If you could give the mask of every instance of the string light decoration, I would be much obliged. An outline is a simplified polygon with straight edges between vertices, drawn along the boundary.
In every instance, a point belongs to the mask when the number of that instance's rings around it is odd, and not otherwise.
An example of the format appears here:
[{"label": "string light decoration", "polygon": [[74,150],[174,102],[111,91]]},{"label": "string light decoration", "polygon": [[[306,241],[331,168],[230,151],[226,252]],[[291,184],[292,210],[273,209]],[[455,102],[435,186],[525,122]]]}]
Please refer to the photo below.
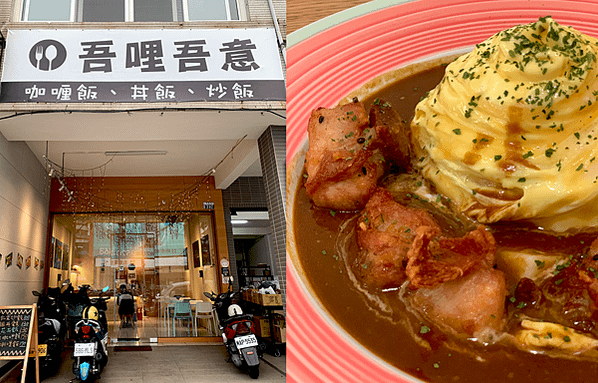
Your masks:
[{"label": "string light decoration", "polygon": [[[188,185],[182,181],[181,187],[175,187],[168,185],[163,188],[149,191],[142,189],[136,191],[131,189],[119,190],[113,188],[113,182],[109,188],[106,181],[107,166],[112,162],[113,157],[101,165],[90,169],[69,169],[59,165],[44,156],[50,179],[54,179],[60,184],[58,189],[62,194],[62,202],[64,209],[76,213],[94,213],[102,215],[117,212],[125,212],[135,214],[145,212],[159,212],[162,217],[163,222],[173,226],[173,231],[175,225],[190,218],[193,211],[198,211],[198,198],[200,194],[207,198],[207,202],[212,202],[212,193],[215,189],[211,184],[210,179],[217,172],[217,168],[228,158],[247,136],[245,135],[238,140],[221,160],[207,171],[199,176],[197,180]],[[155,199],[150,195],[155,193]]]}]

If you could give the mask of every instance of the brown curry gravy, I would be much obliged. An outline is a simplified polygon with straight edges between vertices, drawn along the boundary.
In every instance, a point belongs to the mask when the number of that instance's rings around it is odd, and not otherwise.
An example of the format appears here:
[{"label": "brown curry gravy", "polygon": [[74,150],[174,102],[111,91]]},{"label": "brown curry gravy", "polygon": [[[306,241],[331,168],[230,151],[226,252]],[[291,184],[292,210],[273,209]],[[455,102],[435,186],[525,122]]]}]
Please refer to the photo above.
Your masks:
[{"label": "brown curry gravy", "polygon": [[[300,188],[297,192],[294,211],[294,227],[298,254],[304,271],[312,287],[322,304],[341,327],[361,344],[392,365],[424,381],[437,382],[469,382],[474,383],[535,382],[555,383],[568,382],[598,382],[598,361],[573,360],[526,352],[509,345],[499,343],[487,346],[464,340],[450,340],[451,335],[443,334],[428,323],[422,323],[405,310],[404,304],[398,299],[392,299],[393,292],[384,293],[394,309],[394,317],[372,310],[373,305],[356,287],[347,275],[347,267],[336,253],[335,244],[342,223],[354,216],[353,212],[331,214],[330,209],[315,208],[305,194],[305,188]],[[499,246],[530,248],[547,251],[554,250],[571,253],[584,252],[597,233],[576,235],[567,237],[547,235],[534,228],[501,224],[491,227]],[[406,122],[411,120],[417,102],[442,79],[444,67],[440,66],[413,75],[390,86],[364,101],[368,109],[375,98],[380,98],[391,103]],[[411,332],[419,333],[422,324],[431,327],[431,332],[417,335],[429,342],[430,347],[424,347],[417,343]],[[354,240],[348,244],[347,252],[358,251]]]}]

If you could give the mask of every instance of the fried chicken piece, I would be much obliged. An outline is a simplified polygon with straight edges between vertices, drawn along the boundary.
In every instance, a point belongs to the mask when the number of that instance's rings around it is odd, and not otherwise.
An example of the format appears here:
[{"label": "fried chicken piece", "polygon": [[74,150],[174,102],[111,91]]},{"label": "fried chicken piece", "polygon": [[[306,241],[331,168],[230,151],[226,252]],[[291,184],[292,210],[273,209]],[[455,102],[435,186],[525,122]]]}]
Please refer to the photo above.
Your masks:
[{"label": "fried chicken piece", "polygon": [[430,321],[442,328],[449,328],[458,333],[462,333],[470,336],[477,335],[485,330],[492,329],[498,330],[502,327],[505,310],[505,299],[507,292],[505,277],[501,271],[490,268],[481,268],[463,277],[448,281],[431,288],[420,288],[411,293],[410,300],[414,308]]},{"label": "fried chicken piece", "polygon": [[309,149],[306,155],[306,170],[309,178],[305,184],[307,194],[317,206],[341,210],[355,210],[363,208],[370,196],[376,188],[377,182],[386,170],[386,163],[376,141],[375,131],[369,127],[369,117],[362,102],[356,102],[330,109],[320,108],[313,111],[308,125]]},{"label": "fried chicken piece", "polygon": [[406,268],[406,272],[412,288],[433,287],[442,283],[462,277],[477,268],[492,268],[494,264],[496,251],[496,243],[493,236],[484,226],[480,225],[477,229],[469,232],[462,238],[449,238],[440,236],[438,230],[428,227],[422,227],[418,228],[415,238],[407,255],[408,261]]},{"label": "fried chicken piece", "polygon": [[357,223],[357,241],[362,251],[363,258],[359,263],[360,275],[367,284],[379,288],[391,288],[400,286],[406,279],[405,268],[407,261],[407,254],[415,237],[416,230],[422,226],[434,231],[440,232],[440,227],[428,212],[403,206],[395,201],[390,193],[382,188],[378,188],[367,203],[365,209]]}]

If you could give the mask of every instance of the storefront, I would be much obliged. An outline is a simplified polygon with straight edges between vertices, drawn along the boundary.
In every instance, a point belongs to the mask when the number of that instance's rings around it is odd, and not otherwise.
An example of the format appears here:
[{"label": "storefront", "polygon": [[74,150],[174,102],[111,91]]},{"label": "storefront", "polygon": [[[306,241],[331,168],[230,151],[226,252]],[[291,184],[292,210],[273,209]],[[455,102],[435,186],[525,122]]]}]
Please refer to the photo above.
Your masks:
[{"label": "storefront", "polygon": [[[75,286],[90,285],[95,292],[108,285],[112,296],[107,314],[114,339],[151,340],[172,337],[216,336],[210,321],[198,317],[205,292],[219,292],[228,288],[232,245],[230,216],[221,192],[261,161],[263,177],[273,176],[264,164],[266,152],[258,143],[270,128],[285,124],[284,50],[280,50],[281,35],[271,2],[223,0],[214,2],[175,0],[168,2],[122,0],[109,2],[64,0],[52,2],[25,0],[16,2],[0,1],[10,13],[5,14],[3,62],[0,98],[0,130],[2,143],[28,160],[21,170],[14,162],[18,155],[5,154],[6,162],[17,168],[21,176],[0,169],[0,177],[13,183],[21,177],[26,180],[25,195],[11,189],[9,197],[22,232],[0,234],[0,253],[29,254],[36,267],[11,268],[7,264],[0,272],[0,285],[6,284],[15,293],[3,303],[21,303],[32,288],[60,286],[67,280]],[[117,299],[122,285],[135,296],[133,326],[122,326]],[[192,320],[179,320],[175,307],[177,302],[189,304]],[[272,206],[283,210],[284,181]],[[274,271],[281,279],[284,290],[284,269]],[[277,257],[284,259],[284,248]]]},{"label": "storefront", "polygon": [[[114,339],[128,340],[153,339],[168,337],[217,336],[213,320],[200,318],[203,302],[207,301],[204,292],[217,292],[227,288],[229,271],[221,266],[221,260],[229,260],[225,237],[221,193],[213,185],[213,177],[106,178],[101,186],[92,186],[97,179],[77,177],[54,181],[50,207],[52,232],[45,271],[48,286],[59,287],[68,279],[74,287],[88,285],[97,290],[108,285],[113,298],[108,303],[107,315],[111,333]],[[125,322],[117,300],[123,286],[134,298],[131,323]],[[177,302],[189,303],[191,319],[175,320],[176,314],[174,307]],[[173,196],[173,204],[162,204],[164,190]],[[123,182],[129,191],[123,193]],[[95,211],[86,209],[91,203]]]}]

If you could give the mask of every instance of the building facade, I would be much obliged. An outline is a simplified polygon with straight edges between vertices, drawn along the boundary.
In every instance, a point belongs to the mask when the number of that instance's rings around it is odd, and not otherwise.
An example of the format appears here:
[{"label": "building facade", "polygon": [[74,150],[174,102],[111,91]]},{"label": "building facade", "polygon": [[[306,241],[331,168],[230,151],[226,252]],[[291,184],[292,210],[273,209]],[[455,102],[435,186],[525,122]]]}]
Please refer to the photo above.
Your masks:
[{"label": "building facade", "polygon": [[[32,291],[69,281],[99,289],[105,284],[115,289],[123,283],[139,290],[139,305],[163,321],[165,302],[147,303],[149,294],[152,300],[164,299],[165,292],[198,300],[204,291],[226,289],[236,271],[230,236],[235,234],[223,192],[241,176],[256,176],[265,179],[269,220],[271,274],[285,297],[284,171],[283,142],[285,119],[285,65],[286,7],[282,0],[1,0],[0,15],[3,48],[0,99],[0,289],[0,306],[34,303]],[[176,336],[165,327],[148,337]]]}]

